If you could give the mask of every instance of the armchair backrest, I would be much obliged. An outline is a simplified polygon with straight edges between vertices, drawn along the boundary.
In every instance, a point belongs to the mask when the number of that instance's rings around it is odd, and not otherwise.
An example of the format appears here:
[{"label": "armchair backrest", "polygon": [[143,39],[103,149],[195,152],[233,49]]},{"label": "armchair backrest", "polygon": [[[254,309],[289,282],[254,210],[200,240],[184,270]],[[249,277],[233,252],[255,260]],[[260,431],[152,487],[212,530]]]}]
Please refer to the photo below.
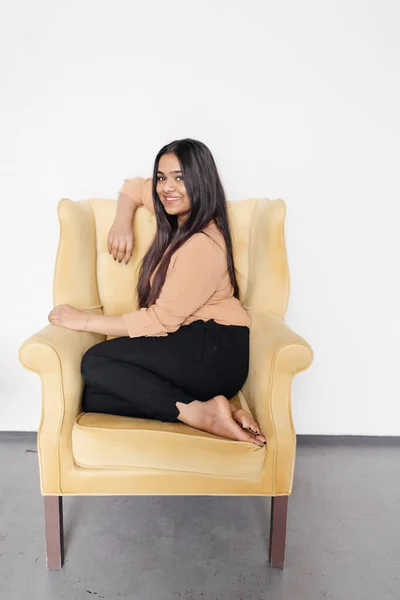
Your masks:
[{"label": "armchair backrest", "polygon": [[[76,202],[66,199],[59,201],[60,239],[54,278],[54,304],[69,304],[82,309],[102,307],[104,314],[119,314],[137,309],[136,288],[141,261],[156,231],[155,216],[142,206],[136,211],[133,224],[134,238],[134,248],[132,258],[128,265],[113,260],[107,249],[107,236],[115,215],[116,200],[93,198],[88,200]],[[289,295],[289,275],[284,233],[286,206],[282,200],[251,199],[227,203],[231,229],[234,258],[242,304],[247,310],[256,309],[267,310],[285,318]]]}]

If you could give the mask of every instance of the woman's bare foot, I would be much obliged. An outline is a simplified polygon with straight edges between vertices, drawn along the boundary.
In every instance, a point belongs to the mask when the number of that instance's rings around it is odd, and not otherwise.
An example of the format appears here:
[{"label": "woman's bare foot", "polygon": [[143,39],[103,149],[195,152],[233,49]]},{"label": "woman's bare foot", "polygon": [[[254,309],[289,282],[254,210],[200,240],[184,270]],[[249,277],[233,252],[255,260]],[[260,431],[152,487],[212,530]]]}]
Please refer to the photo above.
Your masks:
[{"label": "woman's bare foot", "polygon": [[247,441],[260,446],[264,446],[265,437],[261,435],[254,435],[244,429],[235,421],[233,417],[230,403],[226,397],[219,395],[205,402],[195,400],[188,404],[177,402],[176,405],[180,412],[178,419],[187,424],[193,427],[226,438],[241,441]]},{"label": "woman's bare foot", "polygon": [[242,427],[249,430],[256,435],[261,435],[261,432],[258,423],[250,416],[248,412],[243,409],[238,409],[231,403],[230,403],[233,419]]}]

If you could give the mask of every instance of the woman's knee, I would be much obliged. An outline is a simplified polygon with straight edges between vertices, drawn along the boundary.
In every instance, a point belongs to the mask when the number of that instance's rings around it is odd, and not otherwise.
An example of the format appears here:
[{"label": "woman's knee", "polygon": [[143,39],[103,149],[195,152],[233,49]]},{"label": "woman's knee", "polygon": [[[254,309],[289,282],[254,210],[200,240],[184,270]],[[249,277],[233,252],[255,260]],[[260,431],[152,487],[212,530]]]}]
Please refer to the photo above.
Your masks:
[{"label": "woman's knee", "polygon": [[93,373],[93,368],[103,366],[105,361],[109,360],[100,353],[100,355],[96,350],[96,346],[93,346],[83,355],[81,363],[81,374],[85,381],[89,381],[91,372]]}]

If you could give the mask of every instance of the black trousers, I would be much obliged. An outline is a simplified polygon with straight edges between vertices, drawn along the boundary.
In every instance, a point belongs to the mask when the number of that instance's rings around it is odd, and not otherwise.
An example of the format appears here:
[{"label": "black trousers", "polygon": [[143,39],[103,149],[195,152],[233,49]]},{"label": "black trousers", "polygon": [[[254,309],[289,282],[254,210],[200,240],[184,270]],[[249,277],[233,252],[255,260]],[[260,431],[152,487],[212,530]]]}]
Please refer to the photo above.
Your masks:
[{"label": "black trousers", "polygon": [[178,422],[179,409],[175,405],[177,401],[187,404],[194,400],[205,401],[219,394],[231,398],[241,389],[248,375],[249,361],[249,328],[244,326],[222,325],[210,320],[206,322],[199,320],[187,325],[181,326],[177,331],[161,337],[121,337],[96,344],[87,351],[82,359],[81,372],[85,382],[82,400],[82,411],[130,416],[173,422]]}]

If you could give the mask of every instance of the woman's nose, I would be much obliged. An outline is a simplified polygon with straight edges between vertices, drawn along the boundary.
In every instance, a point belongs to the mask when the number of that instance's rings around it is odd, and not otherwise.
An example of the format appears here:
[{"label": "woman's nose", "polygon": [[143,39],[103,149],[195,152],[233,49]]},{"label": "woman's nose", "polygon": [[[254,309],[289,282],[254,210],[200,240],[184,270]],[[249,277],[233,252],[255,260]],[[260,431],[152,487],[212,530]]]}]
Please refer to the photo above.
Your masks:
[{"label": "woman's nose", "polygon": [[169,181],[166,180],[164,186],[164,192],[166,193],[174,190],[174,186],[173,182]]}]

